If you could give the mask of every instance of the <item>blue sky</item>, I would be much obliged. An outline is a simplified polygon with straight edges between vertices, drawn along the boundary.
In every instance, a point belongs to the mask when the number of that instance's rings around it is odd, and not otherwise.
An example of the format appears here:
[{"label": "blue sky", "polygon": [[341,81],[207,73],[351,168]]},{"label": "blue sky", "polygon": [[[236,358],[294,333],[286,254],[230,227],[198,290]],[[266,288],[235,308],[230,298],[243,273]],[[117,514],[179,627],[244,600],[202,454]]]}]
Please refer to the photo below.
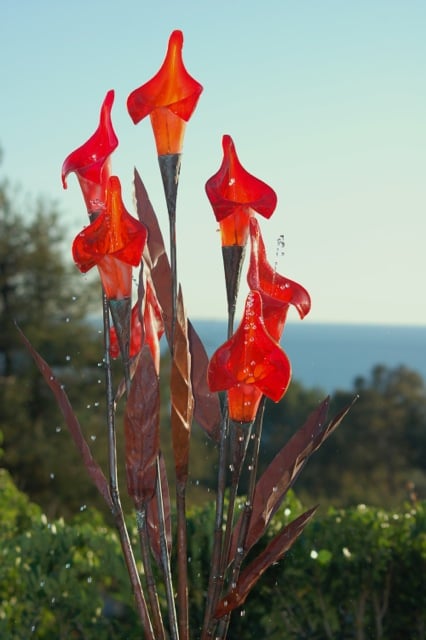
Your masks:
[{"label": "blue sky", "polygon": [[68,191],[61,190],[60,171],[64,157],[88,138],[97,126],[99,108],[108,88],[117,91],[112,118],[121,144],[113,157],[113,169],[122,181],[126,207],[133,213],[132,186],[134,166],[138,168],[163,226],[167,221],[152,133],[147,120],[134,127],[125,108],[127,95],[159,70],[171,30],[178,28],[185,32],[184,60],[188,69],[205,87],[186,134],[178,204],[178,264],[188,312],[191,317],[225,318],[226,308],[218,229],[204,192],[204,183],[218,168],[222,159],[221,138],[224,133],[231,134],[244,167],[274,187],[280,201],[271,221],[260,220],[270,259],[274,263],[277,237],[285,235],[285,255],[279,257],[278,271],[302,283],[312,294],[311,322],[426,324],[425,279],[426,267],[426,115],[426,3],[422,0],[336,0],[192,1],[169,2],[75,0],[71,3],[23,0],[3,4],[0,28],[0,144],[4,154],[0,169],[13,184],[20,184],[29,198],[45,197],[57,202],[70,241],[87,220],[77,183],[71,176]]}]

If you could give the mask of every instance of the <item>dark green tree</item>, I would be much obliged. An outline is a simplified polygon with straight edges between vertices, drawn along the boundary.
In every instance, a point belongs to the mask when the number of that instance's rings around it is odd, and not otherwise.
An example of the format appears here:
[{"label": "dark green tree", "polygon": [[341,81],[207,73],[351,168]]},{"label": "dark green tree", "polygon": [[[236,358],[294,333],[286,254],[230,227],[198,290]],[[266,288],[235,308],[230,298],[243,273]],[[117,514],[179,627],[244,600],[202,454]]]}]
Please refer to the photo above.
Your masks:
[{"label": "dark green tree", "polygon": [[[330,504],[347,506],[356,503],[366,503],[378,506],[393,507],[399,506],[406,498],[424,497],[426,489],[426,465],[424,455],[426,448],[426,385],[419,374],[402,366],[392,369],[378,364],[367,378],[359,377],[354,380],[353,390],[340,390],[333,395],[330,413],[334,414],[342,409],[358,394],[359,398],[340,427],[308,464],[295,485],[296,493],[308,504],[317,501],[324,505]],[[272,408],[271,418],[267,417],[266,432],[277,431],[281,420],[284,441],[294,432],[291,407],[292,391],[288,392],[287,400]],[[299,389],[295,388],[301,408],[310,409],[310,403],[315,401],[315,393]]]},{"label": "dark green tree", "polygon": [[83,485],[83,500],[94,493],[87,485],[72,445],[62,428],[61,416],[50,393],[23,347],[15,323],[17,323],[67,386],[70,396],[88,431],[88,436],[99,437],[102,450],[102,418],[99,409],[103,395],[102,372],[98,366],[102,356],[102,340],[93,324],[88,321],[88,313],[92,309],[95,289],[100,297],[99,285],[89,285],[81,276],[69,258],[70,248],[64,244],[64,232],[60,224],[60,215],[54,204],[39,200],[33,205],[23,205],[20,190],[13,190],[5,179],[0,184],[0,429],[4,436],[4,452],[3,465],[11,471],[19,487],[27,492],[49,512],[54,512],[66,502],[77,483]]}]

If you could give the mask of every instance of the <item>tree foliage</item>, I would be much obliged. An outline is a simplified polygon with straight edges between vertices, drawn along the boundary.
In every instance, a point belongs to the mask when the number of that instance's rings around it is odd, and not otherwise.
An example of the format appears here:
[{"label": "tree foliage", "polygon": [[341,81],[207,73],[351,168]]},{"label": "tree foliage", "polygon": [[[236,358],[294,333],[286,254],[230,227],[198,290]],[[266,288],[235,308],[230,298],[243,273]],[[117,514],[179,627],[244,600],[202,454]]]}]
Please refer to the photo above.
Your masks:
[{"label": "tree foliage", "polygon": [[[414,492],[423,499],[426,494],[426,463],[424,455],[426,448],[426,384],[420,375],[402,366],[392,369],[378,364],[367,378],[358,377],[354,381],[352,390],[342,390],[335,393],[331,403],[331,413],[336,413],[345,407],[355,395],[359,396],[343,424],[307,465],[296,484],[298,495],[305,501],[317,501],[324,505],[332,504],[349,506],[360,502],[389,507],[399,505]],[[318,389],[305,389],[299,384],[293,383],[283,401],[277,405],[268,405],[265,420],[265,444],[267,457],[272,457],[277,449],[295,430],[300,422],[302,412],[311,410],[324,395]]]},{"label": "tree foliage", "polygon": [[[283,559],[271,567],[249,596],[244,607],[231,621],[230,638],[267,638],[271,640],[331,639],[422,640],[425,630],[426,593],[423,584],[426,567],[426,504],[418,503],[394,512],[363,506],[346,509],[332,509],[308,525],[301,537]],[[72,638],[97,638],[101,640],[141,638],[139,622],[131,606],[131,595],[116,533],[107,526],[100,515],[93,508],[65,523],[63,519],[50,520],[16,488],[5,471],[0,469],[0,511],[3,523],[0,532],[0,636],[12,640],[34,637],[44,640]],[[195,637],[202,623],[200,614],[205,596],[214,509],[208,504],[202,508],[193,509],[188,513],[190,597],[190,625]],[[265,545],[283,525],[302,511],[302,505],[291,493],[275,518],[265,540],[259,545]],[[136,536],[135,525],[129,524],[131,535]]]}]

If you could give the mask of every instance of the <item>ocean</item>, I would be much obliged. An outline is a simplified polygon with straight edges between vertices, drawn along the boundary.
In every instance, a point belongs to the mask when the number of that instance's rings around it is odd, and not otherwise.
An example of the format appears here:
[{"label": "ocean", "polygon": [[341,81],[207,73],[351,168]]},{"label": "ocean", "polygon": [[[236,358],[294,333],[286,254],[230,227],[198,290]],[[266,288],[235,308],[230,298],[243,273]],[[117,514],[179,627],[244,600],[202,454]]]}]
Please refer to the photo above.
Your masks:
[{"label": "ocean", "polygon": [[[317,387],[329,394],[338,389],[351,390],[354,379],[359,376],[367,377],[375,365],[380,364],[392,368],[402,365],[419,373],[426,382],[426,327],[415,326],[323,324],[310,323],[305,320],[298,322],[289,322],[286,326],[281,344],[292,362],[293,378],[308,388]],[[203,342],[209,355],[226,340],[226,322],[203,320],[192,320]]]}]

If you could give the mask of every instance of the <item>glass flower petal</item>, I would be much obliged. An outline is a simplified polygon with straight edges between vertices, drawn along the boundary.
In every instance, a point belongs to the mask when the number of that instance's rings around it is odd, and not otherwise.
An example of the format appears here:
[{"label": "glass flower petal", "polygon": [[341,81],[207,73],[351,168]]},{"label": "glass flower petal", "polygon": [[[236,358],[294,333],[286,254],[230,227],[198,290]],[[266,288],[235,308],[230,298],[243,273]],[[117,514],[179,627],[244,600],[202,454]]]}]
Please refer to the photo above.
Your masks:
[{"label": "glass flower petal", "polygon": [[71,172],[75,172],[81,187],[88,211],[101,208],[105,201],[105,191],[107,182],[111,172],[110,165],[110,156],[118,145],[118,139],[114,131],[111,120],[111,111],[114,99],[114,91],[110,90],[106,95],[101,108],[99,125],[94,134],[81,146],[68,155],[62,166],[62,180],[64,188],[67,188],[67,177]]},{"label": "glass flower petal", "polygon": [[[262,316],[262,302],[259,292],[250,292],[247,298],[242,322],[232,337],[219,348],[213,355],[209,363],[208,372],[208,381],[211,391],[220,391],[234,389],[229,400],[235,395],[238,388],[243,395],[245,387],[255,386],[259,392],[276,401],[282,397],[287,389],[291,378],[291,366],[287,356],[274,339],[270,336],[265,327]],[[239,419],[234,416],[241,414],[241,408],[229,404],[231,419]]]},{"label": "glass flower petal", "polygon": [[107,187],[106,207],[91,224],[78,234],[74,240],[72,248],[73,258],[80,271],[84,273],[97,264],[106,295],[110,299],[128,297],[131,293],[131,284],[132,266],[139,266],[147,235],[145,227],[128,213],[123,204],[121,197],[121,186],[119,180],[116,176],[110,176]]},{"label": "glass flower petal", "polygon": [[269,219],[276,207],[277,197],[273,189],[263,182],[246,171],[239,161],[232,138],[228,135],[224,135],[222,140],[223,152],[223,159],[220,169],[206,182],[205,189],[209,200],[212,206],[215,216],[221,227],[222,245],[227,246],[237,244],[244,247],[248,234],[248,221],[254,211]]},{"label": "glass flower petal", "polygon": [[108,182],[106,202],[106,210],[101,214],[75,238],[72,249],[74,260],[80,270],[84,273],[100,262],[104,256],[109,255],[129,265],[138,266],[140,262],[147,235],[146,228],[136,219],[129,214],[123,204],[121,196],[121,187],[119,179],[115,176],[111,176]]},{"label": "glass flower petal", "polygon": [[266,218],[270,218],[276,207],[277,197],[273,189],[263,182],[246,171],[239,161],[232,138],[228,135],[224,135],[222,141],[224,155],[220,170],[208,180],[205,187],[208,198],[213,208],[216,219],[220,221],[232,214],[240,207],[252,209]]},{"label": "glass flower petal", "polygon": [[177,30],[170,35],[166,56],[161,67],[154,77],[131,93],[128,98],[127,103],[128,112],[135,124],[150,114],[159,155],[171,153],[179,153],[181,150],[185,125],[195,109],[200,95],[203,89],[201,84],[197,81],[187,72],[182,59],[183,35],[181,31]]}]

